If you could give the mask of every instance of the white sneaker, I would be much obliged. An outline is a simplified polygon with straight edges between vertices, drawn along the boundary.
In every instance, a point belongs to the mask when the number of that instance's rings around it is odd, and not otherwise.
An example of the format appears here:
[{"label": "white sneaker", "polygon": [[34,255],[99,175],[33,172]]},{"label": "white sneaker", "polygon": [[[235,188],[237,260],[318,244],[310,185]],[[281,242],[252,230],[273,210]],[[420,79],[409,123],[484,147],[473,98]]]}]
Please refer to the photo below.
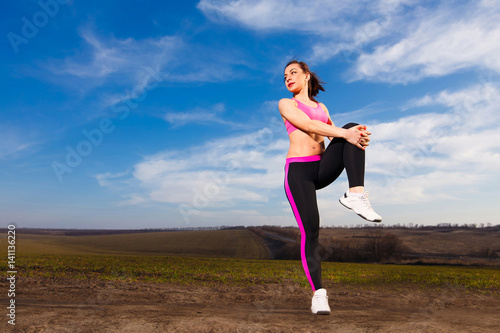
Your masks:
[{"label": "white sneaker", "polygon": [[313,314],[324,315],[329,315],[331,310],[328,304],[328,298],[327,294],[326,289],[321,288],[321,289],[316,290],[312,299],[312,301],[311,310]]},{"label": "white sneaker", "polygon": [[351,196],[348,190],[339,200],[340,203],[347,208],[353,210],[357,214],[363,218],[369,221],[374,222],[382,222],[382,217],[375,212],[372,207],[368,199],[368,192],[364,192],[362,196],[359,197]]}]

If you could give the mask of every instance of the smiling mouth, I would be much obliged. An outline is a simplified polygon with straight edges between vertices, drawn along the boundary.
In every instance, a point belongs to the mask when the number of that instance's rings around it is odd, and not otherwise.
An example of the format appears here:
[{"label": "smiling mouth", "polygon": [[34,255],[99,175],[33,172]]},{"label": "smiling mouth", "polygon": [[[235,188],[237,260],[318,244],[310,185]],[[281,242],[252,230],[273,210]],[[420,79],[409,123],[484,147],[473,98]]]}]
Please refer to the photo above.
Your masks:
[{"label": "smiling mouth", "polygon": [[289,83],[288,86],[289,87],[290,87],[295,83],[291,82],[293,83]]}]

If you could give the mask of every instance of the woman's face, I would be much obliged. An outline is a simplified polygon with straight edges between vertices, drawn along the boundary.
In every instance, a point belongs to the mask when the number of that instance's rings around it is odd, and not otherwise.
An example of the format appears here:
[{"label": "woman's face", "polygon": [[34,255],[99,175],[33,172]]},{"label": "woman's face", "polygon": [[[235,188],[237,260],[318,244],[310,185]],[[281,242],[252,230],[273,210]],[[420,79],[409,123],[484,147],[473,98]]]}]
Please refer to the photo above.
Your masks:
[{"label": "woman's face", "polygon": [[306,87],[306,83],[309,79],[309,73],[304,73],[304,72],[298,63],[293,63],[285,68],[284,75],[284,82],[288,90],[293,93],[297,93]]}]

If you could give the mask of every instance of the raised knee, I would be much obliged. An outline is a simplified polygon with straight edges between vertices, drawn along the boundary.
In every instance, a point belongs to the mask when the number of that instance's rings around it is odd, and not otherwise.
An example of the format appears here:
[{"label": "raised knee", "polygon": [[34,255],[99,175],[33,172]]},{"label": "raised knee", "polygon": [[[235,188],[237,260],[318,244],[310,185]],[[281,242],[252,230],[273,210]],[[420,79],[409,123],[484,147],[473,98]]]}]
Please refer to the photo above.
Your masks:
[{"label": "raised knee", "polygon": [[346,129],[353,127],[360,124],[351,122],[347,124],[342,127]]}]

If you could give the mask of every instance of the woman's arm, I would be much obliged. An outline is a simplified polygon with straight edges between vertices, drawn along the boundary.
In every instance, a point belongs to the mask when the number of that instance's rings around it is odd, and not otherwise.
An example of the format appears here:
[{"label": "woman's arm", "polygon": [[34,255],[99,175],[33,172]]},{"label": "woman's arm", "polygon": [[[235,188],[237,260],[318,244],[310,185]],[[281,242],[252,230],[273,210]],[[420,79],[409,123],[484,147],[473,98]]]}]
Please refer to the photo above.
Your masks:
[{"label": "woman's arm", "polygon": [[[371,132],[367,131],[365,126],[360,127],[358,126],[360,131],[364,134],[363,135],[360,141],[360,143],[363,147],[369,146],[369,143],[368,143],[370,140],[369,135],[371,135]],[[323,109],[324,110],[328,117],[328,123],[334,126],[334,124],[330,117],[329,112],[326,106],[322,103],[318,103]],[[328,137],[330,141],[333,140],[333,137],[329,137],[331,136]]]},{"label": "woman's arm", "polygon": [[360,144],[362,137],[369,135],[368,133],[362,131],[360,128],[364,128],[364,126],[356,126],[349,129],[340,128],[333,125],[326,124],[320,121],[312,120],[302,111],[295,106],[295,102],[293,100],[284,98],[280,100],[279,105],[280,114],[293,125],[305,132],[312,133],[328,137],[337,137],[346,139],[350,143],[357,146],[362,149],[365,148]]},{"label": "woman's arm", "polygon": [[345,129],[326,124],[320,121],[310,119],[304,112],[296,107],[294,101],[290,99],[285,98],[280,100],[279,105],[280,114],[293,125],[298,128],[305,132],[312,133],[324,136],[329,136],[345,138],[347,130]]},{"label": "woman's arm", "polygon": [[[325,113],[326,113],[328,117],[328,121],[327,124],[329,124],[333,126],[335,126],[329,114],[329,112],[326,106],[322,103],[318,103],[323,109]],[[333,136],[328,136],[328,138],[330,141],[333,140]]]}]

